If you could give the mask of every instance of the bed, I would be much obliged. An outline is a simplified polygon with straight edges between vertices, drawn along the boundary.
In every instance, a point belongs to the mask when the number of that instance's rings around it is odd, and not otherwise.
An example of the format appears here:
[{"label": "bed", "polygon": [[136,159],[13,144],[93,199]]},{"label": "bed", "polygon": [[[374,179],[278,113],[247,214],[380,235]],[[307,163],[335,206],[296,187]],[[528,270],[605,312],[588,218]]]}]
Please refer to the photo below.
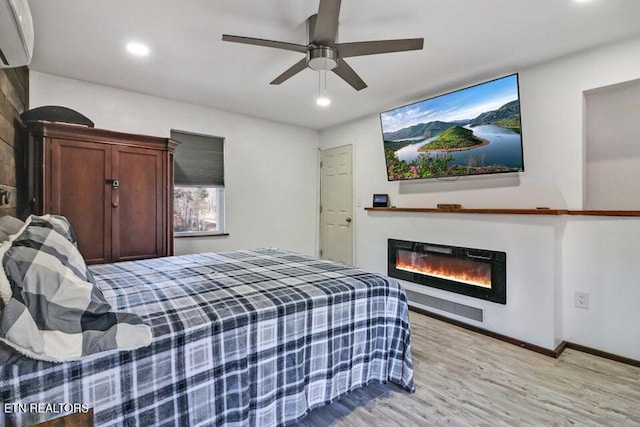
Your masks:
[{"label": "bed", "polygon": [[[58,404],[58,408],[69,409],[62,404],[79,404],[93,408],[95,424],[99,426],[248,425],[270,426],[283,425],[302,418],[313,408],[332,402],[348,392],[371,383],[394,382],[409,392],[414,391],[407,301],[403,288],[395,280],[348,266],[278,249],[262,249],[188,255],[90,266],[96,285],[115,309],[135,313],[151,327],[153,338],[150,345],[134,350],[101,353],[62,363],[33,360],[1,347],[0,395],[3,403],[33,403]],[[57,417],[62,413],[20,411],[15,405],[8,411],[0,412],[0,425],[25,425]]]}]

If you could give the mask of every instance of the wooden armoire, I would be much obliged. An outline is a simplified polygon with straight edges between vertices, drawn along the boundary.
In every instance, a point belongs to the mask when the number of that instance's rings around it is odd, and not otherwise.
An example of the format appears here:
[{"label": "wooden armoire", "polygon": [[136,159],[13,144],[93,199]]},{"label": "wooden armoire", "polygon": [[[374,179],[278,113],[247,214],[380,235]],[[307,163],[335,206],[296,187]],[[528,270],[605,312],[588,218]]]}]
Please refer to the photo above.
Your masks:
[{"label": "wooden armoire", "polygon": [[58,214],[68,218],[75,232],[79,249],[87,262],[91,264],[167,256],[173,253],[172,199],[173,193],[173,153],[178,143],[170,139],[117,132],[74,125],[44,122],[36,122],[29,125],[29,152],[32,181],[29,190],[31,194],[32,212],[36,214]]}]

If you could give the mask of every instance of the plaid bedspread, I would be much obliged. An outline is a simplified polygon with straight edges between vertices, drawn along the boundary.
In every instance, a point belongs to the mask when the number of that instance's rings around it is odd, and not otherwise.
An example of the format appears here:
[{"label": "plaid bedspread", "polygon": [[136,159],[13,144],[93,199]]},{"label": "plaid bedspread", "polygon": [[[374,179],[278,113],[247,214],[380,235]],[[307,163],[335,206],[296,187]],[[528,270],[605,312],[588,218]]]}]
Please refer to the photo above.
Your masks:
[{"label": "plaid bedspread", "polygon": [[[114,309],[136,313],[153,329],[152,345],[142,349],[91,356],[79,361],[60,363],[43,362],[21,357],[1,367],[0,374],[0,425],[24,425],[60,416],[74,404],[83,404],[94,408],[96,426],[281,425],[300,418],[312,408],[331,402],[346,393],[369,383],[392,381],[413,392],[410,333],[405,292],[395,280],[346,266],[276,249],[189,255],[101,265],[91,267],[97,283]],[[59,405],[55,407],[28,407],[30,403]]]}]

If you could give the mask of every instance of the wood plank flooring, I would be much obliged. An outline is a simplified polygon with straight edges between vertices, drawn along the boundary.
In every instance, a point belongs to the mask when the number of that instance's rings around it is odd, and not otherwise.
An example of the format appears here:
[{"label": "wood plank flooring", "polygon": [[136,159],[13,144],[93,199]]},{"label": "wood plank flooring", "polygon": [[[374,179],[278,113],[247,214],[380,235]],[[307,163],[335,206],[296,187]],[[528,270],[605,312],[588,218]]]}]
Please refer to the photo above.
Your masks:
[{"label": "wood plank flooring", "polygon": [[555,359],[415,313],[411,311],[412,351],[416,392],[410,395],[394,385],[371,385],[358,390],[327,406],[315,409],[296,425],[301,426],[415,426],[436,425],[469,426],[487,425],[494,426],[534,425],[555,426],[575,425],[586,426],[640,426],[640,368],[623,364],[569,349]]}]

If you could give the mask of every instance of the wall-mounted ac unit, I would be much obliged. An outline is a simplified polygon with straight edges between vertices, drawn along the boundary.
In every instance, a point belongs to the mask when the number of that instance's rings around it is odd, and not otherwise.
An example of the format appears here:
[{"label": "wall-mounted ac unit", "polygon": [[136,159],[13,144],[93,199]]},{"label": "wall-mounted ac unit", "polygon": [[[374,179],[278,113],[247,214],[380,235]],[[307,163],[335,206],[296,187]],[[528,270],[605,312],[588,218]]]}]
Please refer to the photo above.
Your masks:
[{"label": "wall-mounted ac unit", "polygon": [[0,68],[17,67],[27,65],[31,62],[34,42],[34,36],[33,23],[29,6],[26,0],[0,0]]}]

